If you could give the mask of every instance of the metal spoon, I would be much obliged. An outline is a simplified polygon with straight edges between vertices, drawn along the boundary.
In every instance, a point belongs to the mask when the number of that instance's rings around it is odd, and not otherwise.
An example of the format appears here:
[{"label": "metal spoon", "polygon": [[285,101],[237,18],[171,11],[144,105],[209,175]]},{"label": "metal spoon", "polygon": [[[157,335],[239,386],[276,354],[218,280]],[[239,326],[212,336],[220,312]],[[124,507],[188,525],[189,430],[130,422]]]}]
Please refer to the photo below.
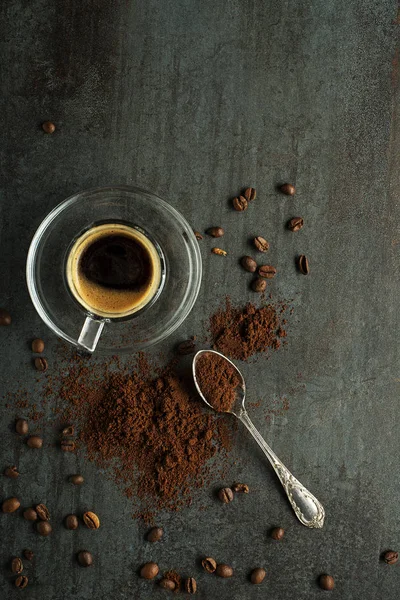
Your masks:
[{"label": "metal spoon", "polygon": [[216,410],[204,396],[199,385],[196,374],[196,365],[199,357],[204,354],[214,354],[220,356],[233,366],[241,378],[241,386],[236,387],[236,397],[232,409],[228,412],[236,416],[247,428],[267,457],[276,473],[286,493],[296,515],[302,524],[311,528],[322,528],[324,522],[325,514],[324,508],[321,504],[291,473],[284,465],[261,436],[251,421],[245,408],[245,396],[246,390],[244,378],[238,369],[232,362],[219,352],[208,350],[201,350],[194,355],[192,366],[193,377],[198,393],[207,405]]}]

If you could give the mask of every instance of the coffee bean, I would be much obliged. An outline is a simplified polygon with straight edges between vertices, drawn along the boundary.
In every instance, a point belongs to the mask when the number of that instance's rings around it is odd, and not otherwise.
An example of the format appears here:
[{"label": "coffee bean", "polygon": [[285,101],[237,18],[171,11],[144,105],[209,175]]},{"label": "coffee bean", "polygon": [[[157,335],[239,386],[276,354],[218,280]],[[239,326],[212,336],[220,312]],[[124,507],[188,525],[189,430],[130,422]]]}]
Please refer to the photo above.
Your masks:
[{"label": "coffee bean", "polygon": [[319,584],[321,588],[327,591],[330,591],[334,589],[335,584],[334,579],[333,577],[329,575],[324,574],[320,576],[319,580]]},{"label": "coffee bean", "polygon": [[177,350],[178,354],[182,355],[186,355],[194,353],[196,349],[196,345],[194,339],[189,339],[184,341],[183,341],[177,346]]},{"label": "coffee bean", "polygon": [[72,425],[64,428],[61,433],[62,436],[70,437],[75,435],[75,427]]},{"label": "coffee bean", "polygon": [[309,263],[307,257],[304,255],[300,255],[298,258],[298,267],[300,271],[303,275],[308,275],[309,273]]},{"label": "coffee bean", "polygon": [[93,563],[93,557],[92,555],[89,551],[83,550],[77,554],[77,559],[79,563],[82,567],[90,567]]},{"label": "coffee bean", "polygon": [[276,275],[277,269],[270,265],[262,265],[258,267],[258,275],[261,277],[268,279],[271,279]]},{"label": "coffee bean", "polygon": [[23,552],[25,558],[30,561],[34,558],[34,555],[33,551],[29,549],[25,549]]},{"label": "coffee bean", "polygon": [[45,521],[49,521],[50,519],[50,514],[48,509],[45,504],[40,504],[35,507],[35,509],[37,514],[40,520]]},{"label": "coffee bean", "polygon": [[155,578],[158,574],[159,572],[159,568],[157,564],[153,562],[149,562],[145,564],[141,567],[140,573],[141,577],[148,580]]},{"label": "coffee bean", "polygon": [[197,240],[202,240],[203,238],[202,234],[200,232],[196,231],[194,231],[194,234]]},{"label": "coffee bean", "polygon": [[236,211],[245,211],[248,207],[248,203],[245,197],[243,196],[238,196],[240,197],[235,197],[233,200],[233,206]]},{"label": "coffee bean", "polygon": [[34,449],[38,449],[42,448],[43,442],[42,438],[41,438],[38,436],[30,436],[27,440],[27,442],[26,442],[29,447]]},{"label": "coffee bean", "polygon": [[32,351],[35,353],[41,353],[44,351],[45,345],[43,340],[39,338],[32,340]]},{"label": "coffee bean", "polygon": [[241,483],[236,483],[232,486],[232,490],[235,492],[244,493],[248,494],[249,492],[249,487],[247,484]]},{"label": "coffee bean", "polygon": [[214,573],[216,569],[217,565],[216,561],[212,558],[211,557],[207,557],[202,560],[202,565],[204,569],[207,573]]},{"label": "coffee bean", "polygon": [[247,271],[252,273],[256,271],[257,267],[257,263],[256,262],[252,257],[248,256],[243,256],[240,260],[240,262],[243,268]]},{"label": "coffee bean", "polygon": [[20,589],[24,589],[28,584],[28,578],[29,577],[20,575],[15,581],[15,586]]},{"label": "coffee bean", "polygon": [[78,474],[74,474],[76,475],[71,475],[69,479],[70,482],[75,485],[81,485],[84,483],[84,479],[82,475]]},{"label": "coffee bean", "polygon": [[260,293],[264,292],[267,286],[265,279],[259,277],[255,279],[254,279],[252,283],[251,282],[251,287],[254,292]]},{"label": "coffee bean", "polygon": [[224,578],[228,578],[233,576],[233,569],[229,565],[223,564],[218,564],[218,565],[216,569],[216,574],[221,577]]},{"label": "coffee bean", "polygon": [[83,514],[83,520],[86,526],[90,529],[98,529],[100,526],[100,520],[98,516],[93,512],[92,511],[88,511]]},{"label": "coffee bean", "polygon": [[159,586],[164,589],[171,590],[169,591],[173,591],[176,589],[176,585],[175,582],[166,578],[164,578],[159,581]]},{"label": "coffee bean", "polygon": [[224,256],[228,255],[227,254],[227,252],[225,250],[215,247],[211,249],[211,252],[217,255]]},{"label": "coffee bean", "polygon": [[247,201],[251,201],[255,200],[256,196],[256,189],[251,187],[250,187],[246,189],[245,190],[243,194],[243,195]]},{"label": "coffee bean", "polygon": [[23,565],[22,560],[18,557],[16,557],[12,559],[11,564],[11,571],[16,574],[18,574],[22,573],[23,569]]},{"label": "coffee bean", "polygon": [[24,419],[18,419],[16,422],[15,428],[17,433],[21,435],[25,435],[27,434],[29,430],[29,426],[27,421]]},{"label": "coffee bean", "polygon": [[77,516],[73,514],[69,514],[65,519],[65,527],[70,530],[74,530],[78,529],[79,525],[79,521]]},{"label": "coffee bean", "polygon": [[392,565],[397,563],[398,561],[398,552],[392,551],[386,551],[383,556],[383,559],[386,564]]},{"label": "coffee bean", "polygon": [[16,466],[10,466],[6,468],[4,472],[4,475],[10,478],[15,479],[19,476],[19,473]]},{"label": "coffee bean", "polygon": [[212,227],[208,229],[207,228],[206,233],[210,236],[216,238],[222,237],[224,234],[225,233],[223,228],[221,227]]},{"label": "coffee bean", "polygon": [[47,537],[52,532],[52,528],[49,522],[47,521],[39,521],[37,524],[37,532],[42,536]]},{"label": "coffee bean", "polygon": [[48,134],[52,134],[55,132],[56,128],[55,124],[53,122],[49,121],[46,121],[42,123],[42,128],[44,132]]},{"label": "coffee bean", "polygon": [[147,536],[147,540],[150,542],[156,542],[160,540],[163,536],[163,529],[159,527],[154,527],[148,532]]},{"label": "coffee bean", "polygon": [[267,240],[260,236],[258,236],[253,239],[253,243],[257,250],[264,253],[268,251],[269,249],[269,244]]},{"label": "coffee bean", "polygon": [[35,369],[41,372],[45,372],[46,371],[48,367],[48,363],[45,357],[36,357],[34,360]]},{"label": "coffee bean", "polygon": [[262,583],[266,575],[266,573],[265,569],[261,568],[254,568],[250,576],[251,583],[255,584],[257,585]]},{"label": "coffee bean", "polygon": [[287,183],[284,184],[280,186],[280,191],[286,195],[290,195],[291,196],[295,195],[296,191],[295,186],[291,184]]},{"label": "coffee bean", "polygon": [[233,499],[233,493],[231,489],[232,488],[225,487],[227,488],[221,488],[218,493],[218,497],[221,502],[226,503],[230,503]]},{"label": "coffee bean", "polygon": [[304,225],[304,221],[302,217],[293,217],[288,223],[288,227],[292,232],[296,232],[300,230],[303,226]]},{"label": "coffee bean", "polygon": [[284,533],[285,533],[284,529],[280,527],[276,527],[272,529],[271,533],[271,537],[275,540],[279,541],[280,540],[284,537]]},{"label": "coffee bean", "polygon": [[75,443],[73,440],[69,439],[62,439],[60,444],[62,451],[67,452],[74,452],[75,450]]},{"label": "coffee bean", "polygon": [[16,497],[12,497],[10,498],[5,500],[2,504],[2,511],[5,513],[12,513],[16,511],[20,506],[20,502]]},{"label": "coffee bean", "polygon": [[7,310],[0,308],[0,326],[7,326],[11,324],[11,316]]},{"label": "coffee bean", "polygon": [[38,516],[36,512],[33,508],[27,508],[23,513],[24,520],[25,519],[29,521],[36,521],[38,518]]},{"label": "coffee bean", "polygon": [[186,593],[191,594],[195,594],[197,590],[197,584],[195,579],[191,577],[190,577],[185,580],[184,589]]}]

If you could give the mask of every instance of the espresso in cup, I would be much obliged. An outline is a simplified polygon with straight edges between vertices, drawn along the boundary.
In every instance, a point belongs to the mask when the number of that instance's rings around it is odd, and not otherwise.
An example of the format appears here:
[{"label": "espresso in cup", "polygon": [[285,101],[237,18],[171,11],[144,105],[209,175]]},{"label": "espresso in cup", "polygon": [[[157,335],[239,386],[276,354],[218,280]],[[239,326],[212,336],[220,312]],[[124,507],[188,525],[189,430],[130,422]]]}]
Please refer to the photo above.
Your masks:
[{"label": "espresso in cup", "polygon": [[152,300],[159,290],[162,277],[162,269],[160,255],[155,246],[144,233],[127,225],[115,223],[108,223],[95,226],[80,236],[73,245],[67,258],[66,275],[69,288],[76,300],[91,313],[105,318],[120,318],[127,317],[142,309]]}]

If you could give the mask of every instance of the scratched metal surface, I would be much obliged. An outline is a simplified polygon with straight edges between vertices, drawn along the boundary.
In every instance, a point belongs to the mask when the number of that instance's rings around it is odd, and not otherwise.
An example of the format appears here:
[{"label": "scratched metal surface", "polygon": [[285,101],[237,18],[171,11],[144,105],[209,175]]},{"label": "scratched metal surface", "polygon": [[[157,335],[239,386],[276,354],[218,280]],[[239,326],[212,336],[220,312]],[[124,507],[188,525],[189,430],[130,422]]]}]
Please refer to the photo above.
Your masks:
[{"label": "scratched metal surface", "polygon": [[[1,479],[1,498],[16,494],[25,506],[41,499],[51,508],[55,532],[49,539],[38,539],[20,516],[0,516],[1,598],[25,597],[36,600],[160,598],[166,593],[137,578],[137,568],[146,560],[156,560],[162,569],[175,568],[198,579],[198,599],[241,600],[263,598],[309,600],[323,596],[315,581],[320,572],[328,572],[336,578],[334,597],[344,599],[399,598],[400,566],[388,567],[378,561],[382,550],[400,547],[399,482],[399,244],[400,141],[398,59],[400,18],[395,0],[311,0],[307,2],[164,0],[66,2],[62,0],[7,0],[1,4],[1,155],[0,304],[12,311],[13,325],[0,331],[2,394],[23,387],[40,406],[42,385],[30,365],[29,339],[40,334],[46,340],[49,365],[60,355],[60,346],[40,321],[29,300],[24,282],[24,264],[30,238],[43,216],[62,199],[82,188],[113,183],[137,183],[166,197],[198,230],[221,224],[227,232],[221,243],[229,253],[226,259],[210,255],[211,239],[201,241],[205,274],[200,296],[193,312],[174,337],[160,348],[167,352],[176,341],[193,334],[205,335],[205,320],[228,292],[239,303],[253,298],[245,275],[236,264],[239,256],[249,251],[248,239],[255,234],[265,235],[272,246],[268,257],[280,272],[269,288],[275,298],[291,299],[295,311],[289,322],[287,347],[267,360],[263,358],[242,367],[248,383],[249,400],[263,399],[259,407],[250,409],[252,417],[279,456],[325,505],[327,517],[323,531],[309,531],[297,523],[270,469],[243,429],[238,431],[229,480],[246,480],[252,492],[226,507],[215,502],[210,489],[203,490],[189,510],[159,516],[167,535],[162,543],[150,546],[143,541],[145,526],[131,519],[131,505],[109,481],[81,456],[62,456],[55,446],[36,453],[27,450],[11,430],[18,410],[1,406],[1,468],[16,463],[23,474],[17,481]],[[21,593],[13,588],[8,560],[30,546],[37,553],[29,587]],[[65,530],[60,522],[65,514],[91,506],[101,515],[103,526],[98,532]],[[235,566],[235,578],[224,581],[202,573],[197,560],[204,553]],[[258,188],[258,199],[245,214],[235,214],[227,200],[248,183]],[[95,554],[95,567],[84,571],[74,563],[73,554],[84,546]],[[312,273],[306,278],[296,273],[293,259],[298,252],[308,254]],[[246,577],[254,566],[265,566],[268,574],[262,587],[251,586]],[[278,195],[274,187],[285,180],[296,183],[298,191],[295,200]],[[79,491],[64,484],[66,475],[81,470],[88,481]],[[303,215],[307,226],[296,235],[284,230],[288,217]],[[272,543],[266,531],[276,524],[288,530],[283,543]],[[39,124],[49,118],[58,125],[54,136],[43,135]],[[45,423],[53,421],[50,405],[46,407]],[[284,396],[291,408],[278,410]]]}]

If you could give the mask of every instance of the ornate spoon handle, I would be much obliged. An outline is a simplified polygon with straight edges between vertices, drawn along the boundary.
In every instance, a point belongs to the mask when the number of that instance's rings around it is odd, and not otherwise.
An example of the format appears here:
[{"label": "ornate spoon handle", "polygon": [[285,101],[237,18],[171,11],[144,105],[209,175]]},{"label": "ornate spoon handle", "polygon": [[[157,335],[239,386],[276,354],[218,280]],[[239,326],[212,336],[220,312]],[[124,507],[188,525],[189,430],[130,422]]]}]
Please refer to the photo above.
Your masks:
[{"label": "ornate spoon handle", "polygon": [[243,408],[238,417],[250,432],[269,460],[285,490],[289,500],[296,515],[302,524],[311,528],[322,528],[324,522],[325,514],[324,508],[318,500],[297,480],[278,458],[257,430],[250,419],[246,411]]}]

